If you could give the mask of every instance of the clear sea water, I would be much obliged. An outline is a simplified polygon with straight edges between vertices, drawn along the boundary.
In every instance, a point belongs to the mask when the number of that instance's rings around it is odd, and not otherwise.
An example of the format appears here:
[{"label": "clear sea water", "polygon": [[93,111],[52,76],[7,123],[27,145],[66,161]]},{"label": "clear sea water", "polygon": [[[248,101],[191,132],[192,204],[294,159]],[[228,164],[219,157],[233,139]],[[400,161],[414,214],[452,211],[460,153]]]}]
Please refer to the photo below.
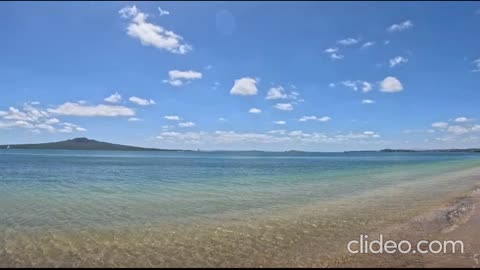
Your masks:
[{"label": "clear sea water", "polygon": [[399,222],[470,189],[480,182],[480,154],[456,153],[273,153],[251,152],[138,152],[35,150],[0,150],[0,266],[279,266],[312,266],[323,262],[329,252],[344,245],[343,240],[360,232]]}]

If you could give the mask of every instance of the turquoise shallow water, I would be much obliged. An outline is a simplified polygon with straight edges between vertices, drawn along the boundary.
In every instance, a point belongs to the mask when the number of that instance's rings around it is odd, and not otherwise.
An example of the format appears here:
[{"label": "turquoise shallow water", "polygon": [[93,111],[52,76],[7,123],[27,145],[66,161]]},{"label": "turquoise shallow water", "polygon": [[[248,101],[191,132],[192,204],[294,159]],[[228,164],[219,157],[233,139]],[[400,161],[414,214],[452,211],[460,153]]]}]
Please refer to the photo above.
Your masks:
[{"label": "turquoise shallow water", "polygon": [[[213,249],[226,244],[232,236],[241,246],[228,246],[236,250],[253,244],[242,240],[264,238],[271,233],[276,240],[295,236],[297,246],[306,241],[297,222],[313,224],[317,232],[330,232],[314,236],[326,240],[357,227],[365,226],[381,208],[388,211],[410,208],[432,202],[440,196],[462,192],[478,182],[474,175],[460,173],[466,171],[474,172],[480,165],[480,155],[459,153],[283,153],[189,152],[145,152],[14,150],[0,150],[0,246],[0,256],[6,264],[31,265],[61,265],[72,266],[68,262],[85,265],[83,258],[93,251],[86,248],[83,238],[75,234],[86,233],[98,247],[106,247],[102,239],[110,233],[122,235],[124,250],[96,257],[93,265],[143,265],[134,260],[126,262],[120,255],[140,252],[153,255],[145,261],[157,266],[188,266],[187,260],[171,261],[154,261],[168,253],[170,258],[181,255],[172,243],[195,246],[197,240],[212,241],[211,229],[220,225],[231,234],[211,244]],[[69,242],[68,249],[76,245],[77,257],[71,257],[72,249],[65,258],[56,254],[46,261],[53,239]],[[143,245],[156,239],[170,243],[168,251],[163,247],[146,251]],[[268,244],[269,249],[279,248],[273,255],[284,254],[286,247],[277,242]],[[19,254],[23,245],[35,248],[28,259]],[[183,229],[182,237],[163,235],[172,228]],[[212,266],[223,265],[216,260],[199,265]],[[231,252],[220,256],[229,256],[236,253]],[[383,217],[381,221],[396,219]],[[120,256],[117,260],[110,261],[114,256]],[[344,220],[340,226],[336,220]],[[147,241],[144,234],[150,233]],[[365,206],[362,211],[355,208]],[[329,208],[329,212],[318,211]],[[254,236],[261,230],[261,236]],[[367,220],[359,226],[361,220]]]}]

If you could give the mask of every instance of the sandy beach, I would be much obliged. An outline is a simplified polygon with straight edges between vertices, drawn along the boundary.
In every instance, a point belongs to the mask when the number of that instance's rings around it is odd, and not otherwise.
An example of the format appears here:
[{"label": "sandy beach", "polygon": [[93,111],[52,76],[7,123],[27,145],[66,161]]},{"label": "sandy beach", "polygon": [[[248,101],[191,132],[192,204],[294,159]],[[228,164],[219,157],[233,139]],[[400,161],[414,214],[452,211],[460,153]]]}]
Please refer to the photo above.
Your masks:
[{"label": "sandy beach", "polygon": [[[461,241],[464,243],[464,253],[454,253],[450,252],[438,254],[397,254],[388,255],[384,254],[380,255],[353,255],[347,256],[335,266],[348,267],[416,267],[426,268],[445,267],[449,268],[453,267],[476,268],[480,267],[480,195],[480,185],[475,187],[472,191],[468,192],[463,196],[460,196],[453,201],[448,202],[443,206],[421,215],[404,224],[400,224],[396,226],[383,230],[383,234],[394,240],[407,240],[412,243],[416,243],[421,240],[427,240],[432,241],[437,240],[442,241],[446,240]],[[371,233],[373,237],[379,234]]]}]

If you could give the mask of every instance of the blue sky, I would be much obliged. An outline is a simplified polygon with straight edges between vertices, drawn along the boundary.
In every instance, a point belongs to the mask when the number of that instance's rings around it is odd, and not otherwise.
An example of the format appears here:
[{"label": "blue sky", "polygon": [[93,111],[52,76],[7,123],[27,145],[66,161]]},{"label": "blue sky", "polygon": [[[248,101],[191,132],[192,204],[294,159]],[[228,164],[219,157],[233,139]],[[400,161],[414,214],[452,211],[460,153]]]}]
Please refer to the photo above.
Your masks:
[{"label": "blue sky", "polygon": [[0,51],[0,144],[54,141],[83,136],[106,141],[152,147],[194,149],[238,149],[334,151],[362,149],[480,147],[480,41],[479,36],[480,4],[473,2],[456,3],[410,2],[357,3],[345,2],[209,2],[60,2],[42,3],[0,2],[1,37]]}]

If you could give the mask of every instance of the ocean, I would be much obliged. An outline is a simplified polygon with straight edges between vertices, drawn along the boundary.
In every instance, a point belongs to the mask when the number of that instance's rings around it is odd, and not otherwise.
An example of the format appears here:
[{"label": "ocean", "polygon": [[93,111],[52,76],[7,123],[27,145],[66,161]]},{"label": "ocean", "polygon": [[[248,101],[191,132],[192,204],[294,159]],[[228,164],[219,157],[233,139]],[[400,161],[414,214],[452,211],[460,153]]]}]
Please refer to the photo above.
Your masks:
[{"label": "ocean", "polygon": [[347,240],[355,238],[362,232],[381,229],[408,219],[468,191],[480,182],[480,153],[390,153],[372,152],[326,153],[205,152],[138,152],[39,150],[10,150],[0,150],[0,266],[202,266],[314,266],[329,262],[344,249]]}]

